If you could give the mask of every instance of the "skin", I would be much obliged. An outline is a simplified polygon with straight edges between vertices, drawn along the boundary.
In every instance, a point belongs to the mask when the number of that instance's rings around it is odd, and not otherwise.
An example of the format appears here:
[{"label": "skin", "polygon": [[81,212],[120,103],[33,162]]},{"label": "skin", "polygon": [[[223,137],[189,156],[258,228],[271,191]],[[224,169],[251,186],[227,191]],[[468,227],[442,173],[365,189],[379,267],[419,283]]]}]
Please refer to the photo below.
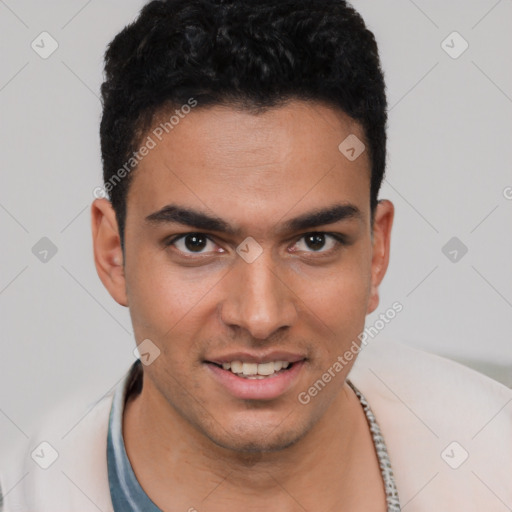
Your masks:
[{"label": "skin", "polygon": [[[223,511],[238,508],[249,511],[268,509],[283,511],[323,510],[368,511],[386,511],[385,493],[368,425],[359,401],[345,381],[355,359],[305,406],[296,397],[308,388],[346,351],[364,328],[365,316],[379,306],[378,288],[387,269],[394,208],[388,200],[378,202],[372,230],[370,204],[370,162],[366,151],[351,163],[337,148],[350,133],[365,141],[360,125],[338,110],[322,104],[297,101],[256,114],[226,106],[195,108],[144,158],[134,172],[127,199],[125,255],[121,248],[115,215],[107,199],[97,199],[91,207],[95,262],[101,280],[117,303],[129,307],[137,343],[149,338],[160,350],[160,355],[144,369],[143,392],[127,402],[122,423],[127,452],[136,476],[149,497],[163,510]],[[291,388],[273,400],[245,400],[232,396],[212,376],[205,362],[219,355],[241,350],[265,353],[273,349],[303,354],[306,360]],[[175,223],[150,223],[145,218],[171,202],[221,218],[240,231],[236,236]],[[284,233],[280,228],[291,218],[339,203],[355,205],[360,214],[328,225]],[[235,250],[250,235],[264,250],[256,260],[247,264]],[[210,237],[198,249],[182,240],[167,246],[164,242],[182,234],[200,232]],[[343,234],[347,242],[344,246],[328,236],[317,246],[307,243],[306,234],[313,232]]]}]

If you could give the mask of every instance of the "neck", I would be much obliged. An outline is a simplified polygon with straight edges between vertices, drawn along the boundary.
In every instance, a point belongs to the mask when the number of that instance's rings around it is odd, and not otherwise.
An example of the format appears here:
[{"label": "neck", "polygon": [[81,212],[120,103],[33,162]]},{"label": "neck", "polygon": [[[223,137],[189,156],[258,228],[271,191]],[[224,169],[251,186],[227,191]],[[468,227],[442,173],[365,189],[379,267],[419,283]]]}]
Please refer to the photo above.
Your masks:
[{"label": "neck", "polygon": [[[364,413],[352,389],[346,384],[318,422],[296,443],[278,452],[262,453],[241,453],[219,447],[189,423],[145,380],[143,390],[126,404],[123,421],[124,437],[127,453],[139,483],[155,504],[164,510],[172,509],[220,511],[237,507],[249,511],[266,508],[282,511],[338,509],[343,501],[343,510],[381,510],[385,497],[376,455]],[[374,493],[368,492],[370,486]]]}]

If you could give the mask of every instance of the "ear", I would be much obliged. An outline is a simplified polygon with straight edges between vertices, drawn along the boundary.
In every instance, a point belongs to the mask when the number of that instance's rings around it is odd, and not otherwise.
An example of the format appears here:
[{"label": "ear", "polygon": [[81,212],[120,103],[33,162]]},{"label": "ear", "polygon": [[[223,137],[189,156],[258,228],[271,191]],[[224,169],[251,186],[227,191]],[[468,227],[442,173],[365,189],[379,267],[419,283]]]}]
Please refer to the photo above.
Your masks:
[{"label": "ear", "polygon": [[116,216],[111,204],[107,199],[101,198],[94,201],[91,207],[91,216],[94,254],[94,260],[98,275],[103,284],[113,298],[122,306],[128,306],[124,268],[123,255]]},{"label": "ear", "polygon": [[388,200],[382,200],[377,203],[374,217],[372,251],[371,274],[371,283],[370,294],[367,311],[367,314],[371,313],[378,307],[379,301],[379,286],[386,272],[389,263],[391,231],[394,215],[394,205]]}]

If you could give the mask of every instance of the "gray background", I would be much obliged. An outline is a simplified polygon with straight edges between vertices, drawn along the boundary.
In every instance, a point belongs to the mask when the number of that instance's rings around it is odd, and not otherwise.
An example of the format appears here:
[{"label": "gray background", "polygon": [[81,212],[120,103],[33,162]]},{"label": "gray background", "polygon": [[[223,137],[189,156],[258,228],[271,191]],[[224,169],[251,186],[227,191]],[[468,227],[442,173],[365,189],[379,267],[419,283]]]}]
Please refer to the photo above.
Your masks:
[{"label": "gray background", "polygon": [[[510,63],[512,4],[511,0],[429,1],[394,0],[383,2],[359,0],[353,2],[377,37],[387,81],[389,104],[389,164],[381,197],[393,200],[396,210],[390,268],[381,290],[381,307],[367,319],[370,326],[396,300],[405,308],[371,343],[387,338],[453,358],[512,386],[512,351],[510,341],[512,322],[512,245],[511,241],[512,187],[512,68]],[[115,303],[104,289],[93,266],[89,214],[94,188],[102,183],[98,129],[101,112],[98,89],[102,80],[102,58],[107,43],[140,9],[144,1],[71,0],[47,2],[0,0],[1,67],[0,72],[1,160],[0,223],[2,243],[0,270],[1,352],[0,450],[31,433],[39,417],[55,404],[82,391],[92,397],[102,395],[115,385],[133,359],[134,343],[128,311]],[[45,60],[30,45],[45,30],[58,42],[58,49]],[[458,59],[449,56],[463,47],[459,36],[446,38],[456,30],[470,46]],[[42,262],[45,236],[58,248],[55,256],[50,251]],[[460,247],[441,250],[455,236]],[[461,243],[469,250],[462,256]]]}]

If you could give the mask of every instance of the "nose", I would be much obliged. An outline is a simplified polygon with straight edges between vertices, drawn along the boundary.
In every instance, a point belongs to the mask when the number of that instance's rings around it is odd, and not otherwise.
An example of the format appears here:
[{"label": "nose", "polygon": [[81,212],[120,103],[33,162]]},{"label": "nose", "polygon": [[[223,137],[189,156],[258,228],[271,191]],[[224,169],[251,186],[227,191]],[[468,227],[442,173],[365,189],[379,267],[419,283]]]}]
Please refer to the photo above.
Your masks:
[{"label": "nose", "polygon": [[239,327],[247,330],[253,338],[263,340],[269,338],[276,332],[286,327],[291,327],[297,321],[297,297],[292,290],[292,283],[287,282],[286,276],[280,275],[278,266],[273,263],[270,256],[264,252],[255,261],[248,263],[241,258],[235,263],[235,267],[228,275],[225,283],[227,293],[221,305],[220,312],[221,319],[225,325],[232,327]]}]

